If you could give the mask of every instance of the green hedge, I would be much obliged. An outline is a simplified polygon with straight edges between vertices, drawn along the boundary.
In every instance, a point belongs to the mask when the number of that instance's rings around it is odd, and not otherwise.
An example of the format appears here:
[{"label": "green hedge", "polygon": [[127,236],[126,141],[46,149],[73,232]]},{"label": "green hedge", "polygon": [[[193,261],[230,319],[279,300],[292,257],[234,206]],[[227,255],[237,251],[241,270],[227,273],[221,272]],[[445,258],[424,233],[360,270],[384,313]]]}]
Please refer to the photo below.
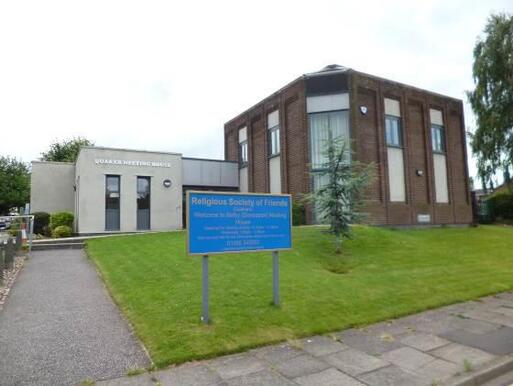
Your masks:
[{"label": "green hedge", "polygon": [[50,217],[50,228],[53,230],[60,226],[66,226],[72,228],[73,226],[74,217],[73,213],[69,212],[56,212],[58,213],[53,213]]},{"label": "green hedge", "polygon": [[31,214],[35,215],[34,216],[34,220],[33,231],[36,234],[40,234],[45,235],[45,229],[49,226],[50,220],[50,214],[46,212],[35,212]]},{"label": "green hedge", "polygon": [[487,200],[488,205],[493,218],[498,219],[513,219],[513,193],[506,192],[504,193],[498,193],[494,195]]},{"label": "green hedge", "polygon": [[302,200],[298,199],[293,199],[292,204],[292,222],[294,226],[303,225],[307,224],[306,223],[306,213],[305,206]]},{"label": "green hedge", "polygon": [[56,238],[69,237],[71,236],[72,232],[72,228],[68,226],[64,225],[59,225],[61,226],[57,226],[52,232],[52,237]]}]

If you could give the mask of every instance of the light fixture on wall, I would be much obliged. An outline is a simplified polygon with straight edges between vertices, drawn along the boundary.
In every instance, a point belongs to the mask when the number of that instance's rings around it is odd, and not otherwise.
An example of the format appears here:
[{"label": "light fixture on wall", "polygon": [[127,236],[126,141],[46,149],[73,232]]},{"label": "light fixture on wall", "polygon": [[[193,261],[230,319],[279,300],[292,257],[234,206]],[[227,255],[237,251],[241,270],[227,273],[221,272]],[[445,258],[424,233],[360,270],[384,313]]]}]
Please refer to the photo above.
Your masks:
[{"label": "light fixture on wall", "polygon": [[362,115],[366,115],[368,111],[368,110],[367,106],[360,106],[360,108],[359,108]]},{"label": "light fixture on wall", "polygon": [[423,170],[421,170],[417,169],[416,171],[416,175],[420,177],[423,176],[424,173]]},{"label": "light fixture on wall", "polygon": [[167,188],[171,187],[172,185],[172,183],[170,179],[165,179],[163,182],[163,186]]}]

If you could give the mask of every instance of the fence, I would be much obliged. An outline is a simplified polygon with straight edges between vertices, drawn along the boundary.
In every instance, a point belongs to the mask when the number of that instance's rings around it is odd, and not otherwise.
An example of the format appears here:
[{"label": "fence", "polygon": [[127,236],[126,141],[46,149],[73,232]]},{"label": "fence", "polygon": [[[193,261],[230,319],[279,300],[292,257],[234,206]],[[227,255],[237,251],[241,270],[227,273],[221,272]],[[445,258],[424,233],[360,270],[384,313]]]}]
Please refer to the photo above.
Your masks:
[{"label": "fence", "polygon": [[0,285],[3,285],[3,275],[5,270],[13,269],[15,257],[21,253],[22,249],[26,249],[30,255],[32,244],[34,217],[33,215],[23,215],[19,216],[0,216]]}]

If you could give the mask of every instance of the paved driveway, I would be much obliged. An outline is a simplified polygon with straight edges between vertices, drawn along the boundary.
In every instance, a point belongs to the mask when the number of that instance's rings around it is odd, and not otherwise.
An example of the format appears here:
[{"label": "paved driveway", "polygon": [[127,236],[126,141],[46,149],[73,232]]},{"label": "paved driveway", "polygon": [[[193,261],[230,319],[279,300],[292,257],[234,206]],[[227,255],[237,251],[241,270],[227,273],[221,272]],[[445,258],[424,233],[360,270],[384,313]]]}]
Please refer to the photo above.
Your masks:
[{"label": "paved driveway", "polygon": [[124,375],[128,369],[148,366],[149,359],[109,296],[94,267],[81,250],[34,251],[20,273],[0,316],[0,385],[74,385],[87,378],[104,379]]}]

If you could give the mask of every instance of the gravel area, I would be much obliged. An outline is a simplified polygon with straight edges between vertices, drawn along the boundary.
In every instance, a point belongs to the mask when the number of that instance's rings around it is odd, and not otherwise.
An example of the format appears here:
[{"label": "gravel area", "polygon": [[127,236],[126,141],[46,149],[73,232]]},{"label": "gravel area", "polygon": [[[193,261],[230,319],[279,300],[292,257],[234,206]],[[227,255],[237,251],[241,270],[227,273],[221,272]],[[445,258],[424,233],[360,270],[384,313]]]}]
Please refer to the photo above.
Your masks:
[{"label": "gravel area", "polygon": [[15,257],[13,266],[11,269],[7,269],[3,270],[3,283],[0,283],[0,310],[2,310],[5,302],[17,276],[19,272],[23,266],[25,258],[26,256],[23,255]]},{"label": "gravel area", "polygon": [[126,375],[130,369],[148,367],[150,361],[145,351],[111,299],[91,262],[87,258],[82,250],[68,250],[33,251],[19,275],[0,314],[0,385],[76,385],[86,379],[106,379]]}]

